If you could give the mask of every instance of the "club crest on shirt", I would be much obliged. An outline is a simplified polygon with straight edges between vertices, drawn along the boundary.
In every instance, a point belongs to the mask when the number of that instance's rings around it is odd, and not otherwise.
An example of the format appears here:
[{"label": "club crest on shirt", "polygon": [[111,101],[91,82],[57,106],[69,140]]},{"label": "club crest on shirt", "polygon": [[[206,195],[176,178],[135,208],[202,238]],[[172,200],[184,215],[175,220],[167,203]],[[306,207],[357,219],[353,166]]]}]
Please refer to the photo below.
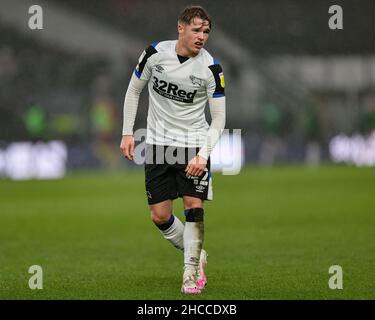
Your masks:
[{"label": "club crest on shirt", "polygon": [[190,75],[190,77],[189,77],[193,84],[198,84],[199,86],[203,86],[204,84],[204,80],[200,78],[195,77],[194,75]]}]

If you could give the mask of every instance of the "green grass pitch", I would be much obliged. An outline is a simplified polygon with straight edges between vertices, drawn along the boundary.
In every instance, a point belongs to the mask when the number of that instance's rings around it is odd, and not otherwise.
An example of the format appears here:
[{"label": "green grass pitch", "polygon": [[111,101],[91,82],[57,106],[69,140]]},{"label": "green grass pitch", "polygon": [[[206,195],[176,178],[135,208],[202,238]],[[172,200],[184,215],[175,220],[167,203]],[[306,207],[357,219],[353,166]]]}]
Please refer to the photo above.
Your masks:
[{"label": "green grass pitch", "polygon": [[[286,166],[273,168],[248,167],[235,176],[214,175],[214,201],[207,203],[205,209],[205,247],[210,255],[207,270],[209,282],[203,294],[194,297],[181,295],[180,290],[183,255],[164,240],[150,220],[144,190],[143,171],[76,173],[58,181],[30,181],[16,182],[5,180],[0,181],[0,299],[225,299],[375,299],[375,169],[338,166],[326,166],[316,169]],[[32,265],[40,265],[43,269],[43,290],[31,290],[28,286],[29,275],[28,268]],[[343,270],[343,290],[331,290],[328,286],[329,275],[328,270],[331,265],[340,265]],[[179,198],[175,203],[174,212],[183,220],[183,209]]]}]

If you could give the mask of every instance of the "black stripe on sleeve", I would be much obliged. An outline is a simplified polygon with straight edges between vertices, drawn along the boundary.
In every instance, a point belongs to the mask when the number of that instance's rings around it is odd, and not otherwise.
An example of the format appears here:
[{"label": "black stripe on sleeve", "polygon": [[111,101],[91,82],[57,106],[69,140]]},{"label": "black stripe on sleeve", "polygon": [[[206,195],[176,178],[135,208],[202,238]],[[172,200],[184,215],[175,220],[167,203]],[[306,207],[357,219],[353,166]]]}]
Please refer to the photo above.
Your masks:
[{"label": "black stripe on sleeve", "polygon": [[144,57],[143,58],[141,62],[140,61],[136,69],[136,73],[138,77],[140,77],[142,73],[146,63],[147,63],[148,58],[154,54],[158,52],[157,51],[151,44],[150,46],[146,48]]},{"label": "black stripe on sleeve", "polygon": [[216,85],[213,97],[220,97],[225,95],[225,91],[223,86],[221,84],[220,73],[221,75],[223,71],[221,66],[218,64],[213,64],[215,65],[210,65],[209,68],[213,74],[215,81]]}]

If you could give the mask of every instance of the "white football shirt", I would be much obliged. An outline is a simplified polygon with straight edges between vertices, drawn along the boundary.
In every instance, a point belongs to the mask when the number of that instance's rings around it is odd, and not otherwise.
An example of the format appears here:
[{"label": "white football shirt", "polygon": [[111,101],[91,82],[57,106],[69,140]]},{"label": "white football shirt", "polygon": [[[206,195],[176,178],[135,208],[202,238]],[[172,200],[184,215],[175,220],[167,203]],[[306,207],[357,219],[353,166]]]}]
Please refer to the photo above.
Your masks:
[{"label": "white football shirt", "polygon": [[201,147],[204,143],[209,127],[205,117],[204,111],[208,98],[223,97],[225,84],[222,69],[218,63],[203,47],[197,56],[189,58],[182,63],[175,51],[177,40],[154,43],[145,50],[140,57],[134,72],[139,79],[148,81],[149,99],[149,107],[147,121],[147,132],[146,143],[160,145],[171,145],[181,147]]}]

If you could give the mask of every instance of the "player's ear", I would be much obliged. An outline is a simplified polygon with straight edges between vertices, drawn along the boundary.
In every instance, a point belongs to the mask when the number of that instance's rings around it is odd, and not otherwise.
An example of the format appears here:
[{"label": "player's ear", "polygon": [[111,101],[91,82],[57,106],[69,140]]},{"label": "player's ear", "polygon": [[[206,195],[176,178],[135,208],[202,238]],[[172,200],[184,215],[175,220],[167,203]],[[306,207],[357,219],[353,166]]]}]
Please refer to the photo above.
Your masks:
[{"label": "player's ear", "polygon": [[184,24],[179,21],[178,20],[177,30],[180,35],[184,30]]}]

